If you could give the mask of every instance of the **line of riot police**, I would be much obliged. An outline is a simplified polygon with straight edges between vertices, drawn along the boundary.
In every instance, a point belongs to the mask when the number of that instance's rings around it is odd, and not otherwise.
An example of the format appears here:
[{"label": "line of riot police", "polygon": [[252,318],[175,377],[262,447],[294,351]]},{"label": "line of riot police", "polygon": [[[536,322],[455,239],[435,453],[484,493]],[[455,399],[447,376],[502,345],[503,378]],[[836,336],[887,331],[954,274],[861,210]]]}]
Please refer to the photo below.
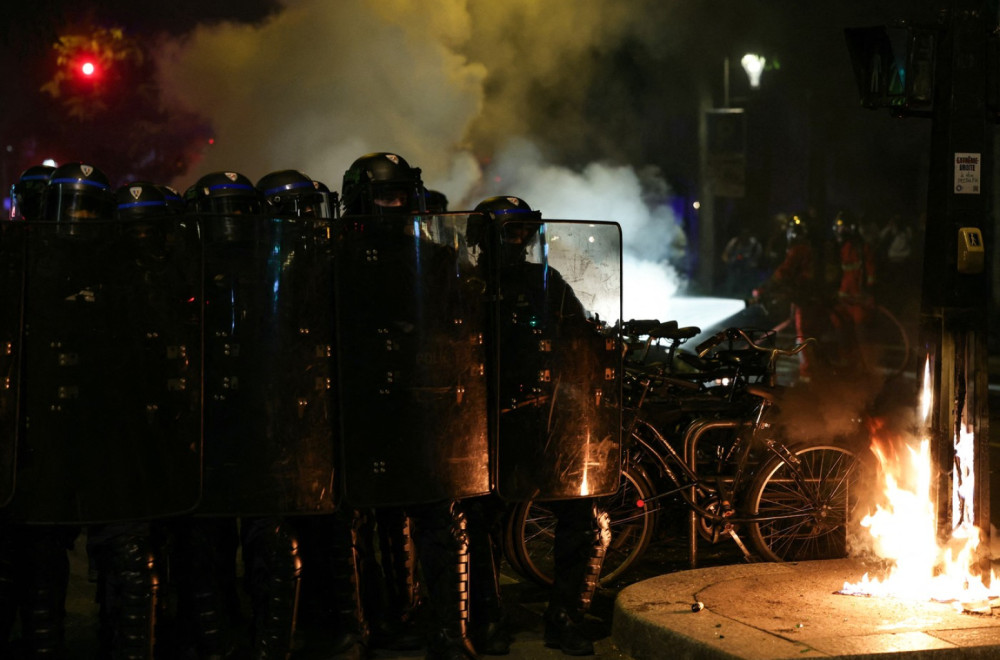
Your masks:
[{"label": "line of riot police", "polygon": [[[297,619],[309,619],[330,635],[320,643],[337,657],[364,657],[375,647],[418,648],[426,643],[428,658],[468,658],[510,650],[497,576],[499,517],[506,501],[551,500],[561,522],[556,532],[557,579],[546,615],[545,643],[577,656],[594,652],[578,626],[596,586],[608,537],[607,517],[594,510],[592,498],[616,491],[620,470],[620,349],[612,328],[620,310],[620,230],[615,223],[545,221],[519,197],[489,197],[472,212],[448,213],[444,196],[425,190],[419,171],[396,154],[380,152],[358,158],[344,174],[341,197],[297,170],[272,171],[255,184],[237,172],[208,173],[181,196],[167,186],[133,181],[114,189],[101,171],[84,163],[29,168],[11,189],[11,219],[0,223],[0,301],[3,305],[0,410],[0,648],[31,658],[63,655],[68,550],[84,528],[97,600],[102,658],[288,658],[293,652]],[[241,617],[238,556],[250,605],[249,622]],[[561,262],[579,275],[572,288],[554,266]]]}]

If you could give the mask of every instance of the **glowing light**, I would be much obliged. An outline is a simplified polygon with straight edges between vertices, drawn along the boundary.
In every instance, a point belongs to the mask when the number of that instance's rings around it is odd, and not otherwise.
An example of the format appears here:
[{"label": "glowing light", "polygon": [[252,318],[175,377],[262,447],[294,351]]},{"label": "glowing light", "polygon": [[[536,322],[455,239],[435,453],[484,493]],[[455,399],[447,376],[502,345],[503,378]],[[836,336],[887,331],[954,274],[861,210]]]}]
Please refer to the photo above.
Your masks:
[{"label": "glowing light", "polygon": [[741,58],[741,64],[749,79],[751,88],[758,89],[760,85],[760,79],[767,59],[762,56],[747,53]]},{"label": "glowing light", "polygon": [[89,77],[93,76],[96,72],[96,68],[95,64],[91,61],[87,60],[82,63],[80,69],[81,72],[84,76]]},{"label": "glowing light", "polygon": [[692,207],[696,210],[700,209],[700,201],[695,201],[692,203]]}]

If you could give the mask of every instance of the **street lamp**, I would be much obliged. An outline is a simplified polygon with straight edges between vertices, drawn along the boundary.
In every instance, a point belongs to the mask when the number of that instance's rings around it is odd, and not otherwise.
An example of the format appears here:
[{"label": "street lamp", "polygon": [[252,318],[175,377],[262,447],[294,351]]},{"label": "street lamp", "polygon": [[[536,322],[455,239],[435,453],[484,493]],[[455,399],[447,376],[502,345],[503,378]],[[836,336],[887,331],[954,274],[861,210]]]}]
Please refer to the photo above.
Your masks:
[{"label": "street lamp", "polygon": [[[730,57],[726,55],[724,59],[723,102],[722,107],[703,110],[699,136],[701,179],[700,202],[698,281],[704,290],[711,291],[714,285],[717,238],[716,234],[717,224],[721,229],[727,224],[716,217],[714,198],[742,199],[746,193],[746,117],[744,108],[730,108]],[[766,61],[764,57],[750,53],[741,56],[740,63],[748,77],[751,90],[759,89],[761,76]]]},{"label": "street lamp", "polygon": [[751,89],[759,89],[760,85],[760,80],[766,60],[763,56],[749,53],[743,56],[740,62],[749,79]]},{"label": "street lamp", "polygon": [[[753,91],[759,89],[761,76],[766,62],[766,58],[749,52],[741,57],[740,63],[748,77],[750,87]],[[724,60],[724,77],[723,100],[723,107],[728,108],[730,104],[730,58],[727,56]]]}]

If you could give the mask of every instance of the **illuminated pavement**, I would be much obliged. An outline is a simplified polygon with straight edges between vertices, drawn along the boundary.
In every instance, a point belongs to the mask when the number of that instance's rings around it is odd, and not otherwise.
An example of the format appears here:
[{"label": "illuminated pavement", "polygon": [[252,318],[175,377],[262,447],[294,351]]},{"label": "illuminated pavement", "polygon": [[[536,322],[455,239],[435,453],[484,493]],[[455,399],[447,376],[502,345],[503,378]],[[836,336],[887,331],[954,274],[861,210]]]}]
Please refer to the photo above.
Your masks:
[{"label": "illuminated pavement", "polygon": [[[1000,609],[991,614],[964,614],[951,604],[835,595],[845,582],[858,582],[867,569],[859,560],[846,559],[781,564],[765,563],[724,566],[676,572],[635,583],[618,593],[611,630],[615,648],[636,660],[671,658],[687,659],[868,658],[1000,658]],[[691,610],[694,602],[704,603],[702,611]]]}]

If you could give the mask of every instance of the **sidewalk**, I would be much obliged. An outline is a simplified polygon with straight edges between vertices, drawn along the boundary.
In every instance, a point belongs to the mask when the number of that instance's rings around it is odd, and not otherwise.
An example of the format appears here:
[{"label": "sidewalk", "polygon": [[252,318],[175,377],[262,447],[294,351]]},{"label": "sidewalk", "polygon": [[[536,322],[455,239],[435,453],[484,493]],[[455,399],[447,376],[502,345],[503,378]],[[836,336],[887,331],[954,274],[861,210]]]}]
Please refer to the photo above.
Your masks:
[{"label": "sidewalk", "polygon": [[[664,575],[633,584],[621,591],[616,601],[612,633],[616,647],[636,660],[667,658],[719,660],[798,658],[875,658],[951,660],[1000,657],[1000,615],[962,613],[955,605],[935,602],[918,603],[891,599],[858,597],[835,594],[847,582],[858,582],[867,569],[860,561],[849,559],[781,564],[767,563],[713,567]],[[701,602],[705,609],[692,611],[692,603]]]}]

